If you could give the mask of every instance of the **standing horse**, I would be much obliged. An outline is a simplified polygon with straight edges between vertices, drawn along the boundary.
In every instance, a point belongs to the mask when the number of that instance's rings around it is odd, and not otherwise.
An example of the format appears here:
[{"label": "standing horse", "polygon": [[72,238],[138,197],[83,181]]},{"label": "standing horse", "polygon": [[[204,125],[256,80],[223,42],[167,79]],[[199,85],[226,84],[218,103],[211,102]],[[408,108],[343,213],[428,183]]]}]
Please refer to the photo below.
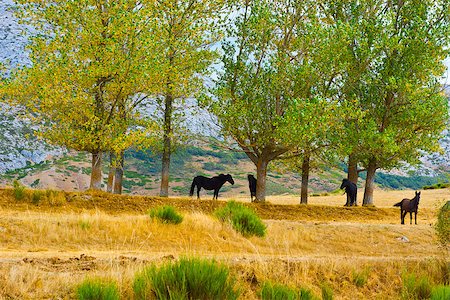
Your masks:
[{"label": "standing horse", "polygon": [[254,202],[253,198],[254,196],[256,201],[256,190],[257,180],[253,175],[249,174],[248,176],[249,188],[251,196],[251,202]]},{"label": "standing horse", "polygon": [[194,192],[195,186],[197,186],[197,199],[200,199],[199,193],[202,187],[206,190],[214,190],[213,200],[218,198],[218,194],[220,189],[226,181],[227,181],[233,185],[234,185],[234,181],[231,175],[230,174],[224,175],[225,174],[220,174],[220,175],[212,177],[213,178],[208,178],[204,176],[196,176],[193,180],[190,191],[190,196],[192,196]]},{"label": "standing horse", "polygon": [[343,179],[341,184],[340,189],[345,189],[345,193],[347,194],[347,200],[345,206],[357,206],[357,188],[356,184],[347,179]]},{"label": "standing horse", "polygon": [[404,220],[407,213],[408,211],[410,214],[410,224],[412,224],[412,214],[414,211],[415,215],[415,223],[417,226],[417,217],[418,207],[420,199],[420,196],[421,192],[415,192],[415,197],[411,199],[404,199],[398,203],[394,204],[394,206],[399,207],[400,207],[401,211],[401,224],[404,224]]}]

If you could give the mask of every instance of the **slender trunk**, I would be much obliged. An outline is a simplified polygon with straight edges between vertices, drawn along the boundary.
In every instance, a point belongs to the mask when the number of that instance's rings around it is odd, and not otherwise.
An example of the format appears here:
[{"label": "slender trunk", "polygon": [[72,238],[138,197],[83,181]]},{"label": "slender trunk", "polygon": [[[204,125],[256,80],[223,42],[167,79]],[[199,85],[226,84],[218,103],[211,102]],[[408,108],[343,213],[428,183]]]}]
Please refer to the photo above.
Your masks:
[{"label": "slender trunk", "polygon": [[254,201],[261,202],[265,202],[266,192],[266,177],[267,173],[268,161],[267,160],[263,158],[259,158],[257,164],[256,163],[257,170],[257,174],[256,195],[256,200]]},{"label": "slender trunk", "polygon": [[373,197],[374,187],[375,173],[377,168],[376,165],[376,160],[372,158],[369,162],[369,164],[367,168],[367,174],[365,186],[363,202],[363,206],[372,206],[373,204]]},{"label": "slender trunk", "polygon": [[163,148],[161,177],[160,196],[163,197],[168,197],[169,181],[170,160],[171,150],[171,142],[172,128],[171,123],[172,113],[173,97],[170,93],[165,96],[164,126]]},{"label": "slender trunk", "polygon": [[123,172],[124,173],[123,169],[124,165],[124,151],[121,151],[117,156],[117,157],[114,180],[114,194],[122,194]]},{"label": "slender trunk", "polygon": [[357,184],[358,178],[357,162],[358,163],[356,156],[353,153],[349,155],[348,162],[348,172],[347,179],[352,182],[356,184]]},{"label": "slender trunk", "polygon": [[113,152],[110,152],[109,171],[108,175],[107,188],[107,192],[111,193],[113,191],[114,179],[116,169],[115,166],[115,157]]},{"label": "slender trunk", "polygon": [[310,163],[310,156],[308,152],[305,152],[302,163],[302,174],[301,191],[301,195],[300,204],[307,204],[308,202],[308,183],[309,179]]},{"label": "slender trunk", "polygon": [[102,163],[102,152],[92,152],[92,169],[91,174],[90,189],[97,190],[101,190],[102,184],[102,171],[101,167]]}]

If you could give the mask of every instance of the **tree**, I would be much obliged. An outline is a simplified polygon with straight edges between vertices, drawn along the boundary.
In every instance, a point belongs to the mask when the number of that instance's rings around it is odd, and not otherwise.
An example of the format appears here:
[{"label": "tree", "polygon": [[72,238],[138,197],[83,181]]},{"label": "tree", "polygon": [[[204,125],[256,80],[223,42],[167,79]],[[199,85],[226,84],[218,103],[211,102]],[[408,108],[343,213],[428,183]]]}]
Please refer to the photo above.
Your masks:
[{"label": "tree", "polygon": [[[15,70],[8,86],[10,96],[17,99],[29,109],[36,123],[40,125],[39,135],[52,143],[77,150],[92,152],[92,170],[90,188],[100,189],[102,177],[101,170],[102,152],[120,149],[132,143],[134,138],[149,133],[139,130],[129,135],[131,121],[138,115],[128,103],[128,99],[144,89],[142,82],[150,82],[154,72],[150,69],[152,56],[147,56],[147,49],[152,47],[154,41],[140,33],[148,31],[148,12],[140,3],[131,0],[113,1],[82,0],[78,1],[61,0],[51,1],[32,0],[32,1],[19,0],[18,15],[21,20],[35,27],[38,33],[31,38],[30,53],[32,64],[30,68]],[[128,117],[124,119],[122,113],[127,110]]]},{"label": "tree", "polygon": [[301,60],[301,53],[295,53],[294,43],[299,41],[295,38],[301,34],[303,19],[308,15],[303,1],[260,1],[246,1],[236,7],[237,14],[234,18],[233,24],[228,27],[226,41],[223,45],[223,55],[222,59],[223,71],[220,75],[212,92],[213,97],[209,106],[217,117],[222,127],[224,134],[234,140],[256,166],[257,178],[256,197],[257,201],[265,201],[267,168],[270,162],[287,152],[290,146],[283,139],[280,131],[289,101],[299,96],[303,91],[300,84],[292,80],[290,75],[294,72],[291,62],[295,59]]},{"label": "tree", "polygon": [[448,120],[447,98],[443,97],[438,79],[444,71],[443,60],[448,54],[450,6],[449,1],[413,0],[403,1],[374,1],[372,8],[375,12],[377,27],[372,37],[376,42],[355,44],[352,51],[360,52],[371,52],[370,59],[366,62],[367,66],[355,82],[354,94],[358,97],[360,108],[364,113],[363,126],[358,132],[360,139],[360,159],[367,172],[367,176],[363,201],[363,205],[373,205],[374,174],[378,168],[389,169],[397,166],[402,162],[415,163],[423,152],[438,150],[438,140]]},{"label": "tree", "polygon": [[183,139],[182,132],[180,125],[184,115],[184,102],[186,98],[199,96],[204,84],[204,75],[208,74],[208,69],[216,55],[215,51],[211,50],[212,44],[216,42],[219,36],[217,30],[220,19],[224,14],[225,1],[219,0],[210,1],[194,0],[183,1],[179,0],[160,0],[156,1],[149,1],[152,13],[151,17],[153,22],[158,25],[151,33],[158,41],[158,65],[161,78],[156,95],[156,99],[162,114],[160,121],[163,139],[161,147],[162,157],[162,164],[160,196],[168,197],[170,160],[171,153],[175,150],[177,142],[181,143]]}]

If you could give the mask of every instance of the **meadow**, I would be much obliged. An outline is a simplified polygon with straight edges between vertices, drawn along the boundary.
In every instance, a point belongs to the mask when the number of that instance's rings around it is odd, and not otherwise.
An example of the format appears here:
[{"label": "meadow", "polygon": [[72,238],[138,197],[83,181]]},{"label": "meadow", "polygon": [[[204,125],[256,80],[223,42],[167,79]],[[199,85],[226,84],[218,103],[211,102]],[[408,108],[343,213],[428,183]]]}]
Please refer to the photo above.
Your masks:
[{"label": "meadow", "polygon": [[[27,189],[19,200],[11,188],[0,189],[0,299],[76,299],[75,288],[86,278],[106,278],[117,283],[121,297],[125,299],[134,299],[132,284],[136,273],[149,264],[159,265],[186,257],[197,257],[211,259],[224,263],[236,279],[236,284],[241,291],[240,299],[260,299],[259,291],[264,282],[274,282],[297,288],[307,288],[320,300],[326,286],[334,299],[406,299],[410,298],[407,283],[411,276],[425,280],[430,286],[448,284],[450,273],[448,250],[438,244],[434,227],[437,211],[450,197],[450,189],[423,190],[419,208],[418,225],[410,225],[408,216],[405,225],[400,225],[400,211],[392,205],[404,198],[412,198],[414,190],[393,191],[375,190],[375,207],[342,207],[346,196],[338,195],[309,197],[309,205],[298,205],[299,197],[290,195],[270,196],[266,204],[251,204],[247,198],[239,195],[229,195],[214,202],[209,199],[209,194],[201,201],[188,198],[162,198],[124,195],[120,196],[99,192],[71,192],[43,191],[37,196]],[[245,237],[214,217],[213,212],[231,199],[244,203],[260,216],[267,227],[266,237]],[[179,225],[166,224],[150,219],[148,210],[169,204],[183,215],[183,221]]]}]

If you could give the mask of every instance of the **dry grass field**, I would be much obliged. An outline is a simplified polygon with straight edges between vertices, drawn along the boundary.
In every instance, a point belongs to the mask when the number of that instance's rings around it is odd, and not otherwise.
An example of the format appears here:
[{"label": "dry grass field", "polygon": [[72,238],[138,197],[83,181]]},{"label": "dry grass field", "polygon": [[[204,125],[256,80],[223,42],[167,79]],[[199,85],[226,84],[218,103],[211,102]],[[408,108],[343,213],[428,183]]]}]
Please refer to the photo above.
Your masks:
[{"label": "dry grass field", "polygon": [[[135,273],[150,263],[158,264],[185,256],[206,257],[226,263],[237,278],[242,292],[241,299],[258,299],[258,290],[262,282],[269,280],[292,286],[310,288],[317,297],[321,296],[321,287],[324,283],[332,288],[335,299],[401,299],[403,276],[408,273],[427,277],[436,284],[449,279],[449,252],[438,245],[433,226],[438,208],[450,198],[450,189],[422,191],[417,225],[409,225],[409,216],[406,221],[407,225],[400,225],[399,209],[391,206],[404,198],[412,198],[415,191],[389,191],[377,190],[375,194],[375,207],[342,207],[346,196],[309,197],[309,205],[298,205],[299,198],[288,195],[269,197],[266,204],[250,204],[247,198],[232,197],[238,201],[247,202],[259,215],[267,226],[267,235],[263,238],[242,236],[230,227],[219,222],[212,214],[215,209],[224,205],[228,199],[220,201],[130,196],[116,196],[104,193],[56,193],[46,201],[16,200],[11,189],[0,189],[0,299],[71,299],[75,297],[75,287],[86,277],[110,278],[118,283],[123,299],[133,299],[132,283]],[[164,224],[151,220],[147,214],[148,209],[167,204],[172,205],[185,216],[180,225]],[[355,276],[366,276],[363,286],[355,284]],[[363,196],[359,190],[359,200]]]}]

